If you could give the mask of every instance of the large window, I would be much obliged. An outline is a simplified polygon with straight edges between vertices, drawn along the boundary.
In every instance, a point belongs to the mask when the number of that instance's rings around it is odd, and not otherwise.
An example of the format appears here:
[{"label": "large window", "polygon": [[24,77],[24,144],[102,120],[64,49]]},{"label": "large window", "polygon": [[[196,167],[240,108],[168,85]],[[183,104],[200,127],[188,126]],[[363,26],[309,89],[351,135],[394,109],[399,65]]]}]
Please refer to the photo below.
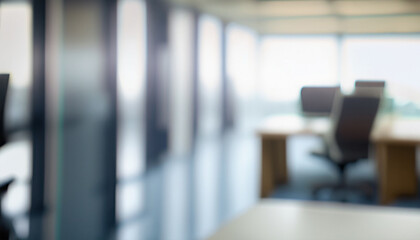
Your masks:
[{"label": "large window", "polygon": [[[385,80],[387,84],[387,94],[394,99],[395,106],[410,105],[410,102],[420,103],[419,90],[420,92],[420,69],[417,65],[420,60],[420,34],[395,34],[393,35],[347,35],[340,38],[335,35],[313,36],[274,36],[262,38],[260,49],[260,69],[259,76],[261,83],[260,90],[261,96],[265,103],[276,102],[294,102],[298,99],[300,88],[305,85],[328,85],[341,84],[342,90],[347,93],[351,93],[354,88],[354,81],[359,80]],[[288,108],[285,104],[282,109]]]},{"label": "large window", "polygon": [[343,45],[343,80],[342,82],[344,90],[351,91],[354,85],[354,81],[358,79],[364,79],[385,80],[387,83],[387,91],[389,95],[397,100],[408,101],[414,101],[420,103],[420,70],[419,66],[420,58],[420,35],[395,35],[391,36],[349,36],[344,38]]},{"label": "large window", "polygon": [[298,99],[301,87],[305,85],[327,85],[338,84],[337,44],[335,36],[278,36],[276,37],[267,37],[262,40],[260,56],[260,76],[263,98],[269,101],[290,101]]}]

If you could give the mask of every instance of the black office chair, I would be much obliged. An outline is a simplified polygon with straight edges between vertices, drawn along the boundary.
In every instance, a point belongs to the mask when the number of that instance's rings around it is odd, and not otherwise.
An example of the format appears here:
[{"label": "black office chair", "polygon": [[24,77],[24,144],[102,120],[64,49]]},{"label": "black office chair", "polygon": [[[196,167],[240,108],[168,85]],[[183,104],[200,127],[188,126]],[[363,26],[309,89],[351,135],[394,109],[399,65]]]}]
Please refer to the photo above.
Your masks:
[{"label": "black office chair", "polygon": [[382,80],[356,80],[355,85],[355,91],[353,91],[357,94],[367,94],[376,95],[380,97],[384,96],[386,83]]},{"label": "black office chair", "polygon": [[13,228],[11,222],[3,216],[2,205],[2,201],[5,194],[6,194],[9,187],[13,182],[15,180],[12,178],[0,183],[0,239],[11,239],[14,234]]},{"label": "black office chair", "polygon": [[381,80],[356,80],[355,85],[356,89],[358,87],[366,87],[383,88],[381,89],[385,88],[385,81]]},{"label": "black office chair", "polygon": [[368,159],[370,135],[379,106],[380,98],[376,96],[366,95],[352,95],[344,96],[339,93],[336,99],[331,117],[332,124],[330,132],[324,138],[325,148],[320,151],[315,151],[311,154],[320,157],[326,160],[334,166],[338,172],[339,176],[339,183],[331,183],[321,184],[313,188],[313,195],[316,199],[320,190],[325,189],[330,189],[334,191],[342,190],[353,191],[361,191],[367,197],[371,197],[373,193],[372,189],[367,184],[350,186],[346,181],[346,171],[348,166],[362,159]]},{"label": "black office chair", "polygon": [[301,90],[301,105],[302,111],[305,115],[312,116],[328,116],[331,112],[335,96],[337,92],[341,89],[337,86],[326,87],[322,87],[304,86]]},{"label": "black office chair", "polygon": [[[7,141],[6,132],[5,134],[4,124],[5,106],[8,87],[9,81],[9,74],[0,74],[0,147],[4,145]],[[3,217],[2,205],[2,201],[5,194],[6,194],[9,187],[13,182],[15,180],[12,178],[7,179],[7,180],[0,182],[0,239],[10,239],[13,234],[13,230],[11,227],[10,221]]]}]

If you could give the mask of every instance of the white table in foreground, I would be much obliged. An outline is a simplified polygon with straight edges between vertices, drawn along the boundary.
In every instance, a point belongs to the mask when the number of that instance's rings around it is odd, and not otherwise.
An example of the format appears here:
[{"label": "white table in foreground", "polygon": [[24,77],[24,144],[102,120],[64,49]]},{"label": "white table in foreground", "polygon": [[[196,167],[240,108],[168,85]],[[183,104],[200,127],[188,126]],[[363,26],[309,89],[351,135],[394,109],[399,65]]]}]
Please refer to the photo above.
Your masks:
[{"label": "white table in foreground", "polygon": [[338,240],[372,240],[376,239],[387,240],[394,240],[398,239],[411,240],[416,240],[420,239],[420,210],[388,207],[365,206],[351,205],[335,203],[323,203],[291,201],[277,200],[264,200],[241,216],[228,223],[207,240]]}]

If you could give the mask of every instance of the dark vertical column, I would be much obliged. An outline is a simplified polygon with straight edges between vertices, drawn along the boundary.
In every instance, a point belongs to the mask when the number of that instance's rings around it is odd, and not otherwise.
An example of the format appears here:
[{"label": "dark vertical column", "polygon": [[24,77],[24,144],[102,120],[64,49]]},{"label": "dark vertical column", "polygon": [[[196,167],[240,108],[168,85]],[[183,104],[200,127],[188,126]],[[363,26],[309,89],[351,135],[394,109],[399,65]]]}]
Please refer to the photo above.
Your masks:
[{"label": "dark vertical column", "polygon": [[159,162],[159,158],[163,152],[167,150],[168,146],[168,127],[166,115],[167,107],[166,89],[167,85],[167,75],[169,70],[167,65],[168,61],[168,10],[164,0],[146,0],[146,35],[147,42],[146,71],[146,107],[145,111],[146,115],[146,170],[148,178],[146,185],[146,192],[148,193],[145,200],[146,209],[153,211],[152,221],[154,226],[148,230],[151,230],[147,238],[154,239],[162,239],[162,211],[163,195],[162,178],[160,168],[154,168]]},{"label": "dark vertical column", "polygon": [[116,6],[116,0],[62,0],[62,4],[57,6],[62,13],[59,17],[62,23],[57,34],[56,40],[60,42],[58,51],[59,71],[56,79],[50,80],[58,82],[60,104],[59,109],[58,139],[57,168],[50,171],[57,171],[55,214],[56,223],[54,239],[108,239],[114,230],[115,222],[116,132]]},{"label": "dark vertical column", "polygon": [[342,73],[343,65],[342,67],[343,61],[343,35],[342,33],[338,33],[336,36],[337,52],[337,80],[339,85],[342,85]]},{"label": "dark vertical column", "polygon": [[199,103],[199,75],[198,67],[199,65],[199,46],[198,41],[199,43],[199,13],[194,11],[193,24],[193,33],[192,50],[193,48],[192,55],[193,53],[192,60],[192,80],[193,84],[192,91],[192,97],[193,107],[192,111],[193,119],[193,128],[192,135],[193,135],[192,139],[193,147],[198,133]]},{"label": "dark vertical column", "polygon": [[32,173],[31,196],[31,213],[37,213],[41,212],[44,206],[44,190],[45,148],[45,31],[46,27],[45,23],[46,15],[46,4],[45,0],[33,0],[32,4],[33,6],[33,77],[31,103],[32,137],[32,162]]},{"label": "dark vertical column", "polygon": [[168,143],[167,109],[167,96],[165,92],[168,68],[164,65],[169,62],[167,58],[168,44],[168,9],[164,2],[159,0],[151,0],[146,2],[147,6],[147,43],[146,92],[146,161],[149,168],[157,163],[159,155],[167,149]]},{"label": "dark vertical column", "polygon": [[221,32],[221,64],[222,90],[221,88],[222,94],[221,108],[222,112],[221,116],[222,118],[222,131],[226,130],[233,126],[233,119],[234,114],[233,111],[233,99],[230,79],[229,79],[227,71],[227,33],[226,22],[223,22]]},{"label": "dark vertical column", "polygon": [[117,31],[117,0],[104,0],[103,23],[104,21],[103,30],[104,47],[103,51],[105,54],[105,83],[107,87],[106,92],[109,97],[109,111],[105,129],[107,129],[105,133],[107,141],[106,142],[107,155],[105,161],[106,167],[105,171],[106,201],[105,205],[109,208],[106,218],[106,226],[109,230],[116,226],[116,183],[117,173],[116,169],[117,165],[117,115],[118,117],[117,110]]},{"label": "dark vertical column", "polygon": [[32,144],[32,170],[30,212],[31,219],[30,222],[30,229],[29,233],[30,239],[42,239],[42,216],[44,209],[44,196],[45,174],[45,108],[45,54],[46,22],[46,0],[32,0],[33,16],[33,20],[32,24],[33,32],[33,37],[32,41],[33,45],[33,70],[32,81],[31,104],[31,122]]},{"label": "dark vertical column", "polygon": [[196,185],[196,167],[194,154],[198,131],[199,95],[198,93],[199,89],[199,79],[198,75],[199,73],[198,69],[199,63],[199,46],[198,42],[199,36],[199,12],[193,10],[193,26],[192,53],[192,64],[191,68],[192,72],[192,91],[191,95],[192,99],[192,111],[193,121],[192,128],[192,140],[191,138],[193,152],[191,155],[191,164],[188,164],[188,168],[187,172],[188,178],[188,205],[190,206],[188,216],[188,239],[194,239],[197,235],[196,231],[197,227],[196,214],[196,210],[194,206],[196,206],[196,191],[195,193]]}]

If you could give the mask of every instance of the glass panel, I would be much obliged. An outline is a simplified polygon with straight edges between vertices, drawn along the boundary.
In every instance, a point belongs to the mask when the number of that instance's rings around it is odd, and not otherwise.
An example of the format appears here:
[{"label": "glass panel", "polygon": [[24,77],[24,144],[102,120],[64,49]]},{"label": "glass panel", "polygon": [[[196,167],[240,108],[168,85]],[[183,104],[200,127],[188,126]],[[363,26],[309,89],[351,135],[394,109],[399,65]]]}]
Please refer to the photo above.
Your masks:
[{"label": "glass panel", "polygon": [[117,58],[118,76],[117,84],[118,90],[118,119],[117,174],[118,183],[117,190],[117,219],[122,220],[131,218],[138,215],[143,209],[144,190],[142,187],[144,183],[142,176],[145,171],[145,136],[144,122],[145,82],[146,34],[146,7],[144,1],[134,0],[120,0],[118,3],[118,30],[118,60]]},{"label": "glass panel", "polygon": [[118,143],[118,178],[123,178],[137,176],[143,173],[145,167],[144,144],[144,91],[145,75],[146,37],[145,20],[146,15],[144,2],[136,0],[120,0],[118,7],[118,90],[119,114]]},{"label": "glass panel", "polygon": [[227,28],[227,68],[228,80],[232,83],[235,96],[235,105],[234,109],[235,113],[236,126],[240,129],[247,129],[253,131],[252,126],[255,121],[257,107],[256,104],[257,74],[258,60],[257,62],[258,52],[257,46],[258,40],[256,33],[250,29],[234,24],[230,24]]},{"label": "glass panel", "polygon": [[210,135],[218,132],[221,126],[221,107],[221,44],[221,22],[212,16],[204,15],[199,18],[199,37],[198,41],[199,47],[199,95],[199,115],[198,128],[199,134]]},{"label": "glass panel", "polygon": [[193,105],[192,100],[192,81],[193,73],[192,64],[193,50],[191,46],[193,45],[193,15],[188,11],[176,9],[170,12],[169,19],[169,38],[171,63],[170,84],[170,99],[169,103],[170,115],[170,151],[174,154],[184,154],[189,151],[192,143],[192,109]]}]

